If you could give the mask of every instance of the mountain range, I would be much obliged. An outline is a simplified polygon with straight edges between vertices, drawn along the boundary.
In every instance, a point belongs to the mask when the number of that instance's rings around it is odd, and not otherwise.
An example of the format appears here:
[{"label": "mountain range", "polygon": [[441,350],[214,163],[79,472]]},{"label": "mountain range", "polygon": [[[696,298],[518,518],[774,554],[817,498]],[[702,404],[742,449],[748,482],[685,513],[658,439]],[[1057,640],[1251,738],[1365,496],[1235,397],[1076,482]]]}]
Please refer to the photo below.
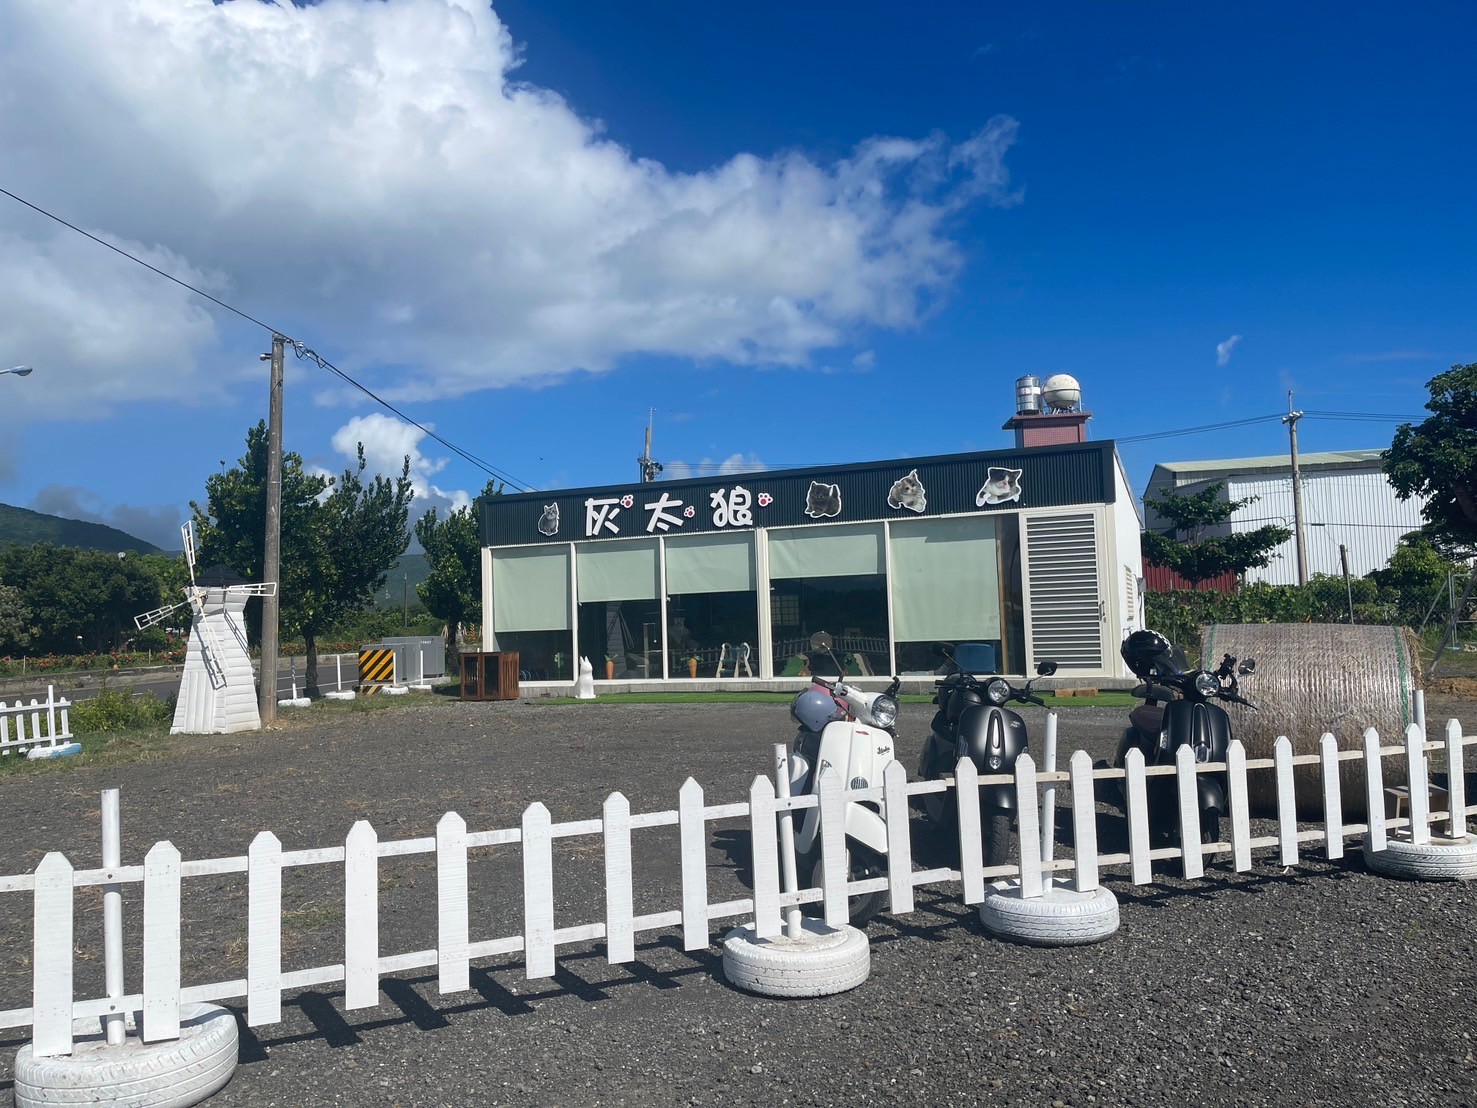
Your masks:
[{"label": "mountain range", "polygon": [[100,523],[76,520],[45,514],[15,506],[0,504],[0,544],[15,542],[27,546],[45,542],[58,546],[109,552],[127,551],[145,554],[160,554],[168,552],[118,529]]}]

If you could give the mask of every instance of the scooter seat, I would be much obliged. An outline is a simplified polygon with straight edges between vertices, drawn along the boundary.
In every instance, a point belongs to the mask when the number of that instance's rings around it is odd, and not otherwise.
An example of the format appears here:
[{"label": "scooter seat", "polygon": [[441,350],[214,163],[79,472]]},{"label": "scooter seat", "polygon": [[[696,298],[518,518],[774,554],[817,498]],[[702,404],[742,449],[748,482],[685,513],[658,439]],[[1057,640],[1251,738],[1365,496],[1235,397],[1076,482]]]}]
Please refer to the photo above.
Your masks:
[{"label": "scooter seat", "polygon": [[1156,736],[1162,731],[1164,711],[1163,706],[1152,706],[1144,703],[1133,709],[1130,714],[1130,722],[1138,730],[1145,735]]}]

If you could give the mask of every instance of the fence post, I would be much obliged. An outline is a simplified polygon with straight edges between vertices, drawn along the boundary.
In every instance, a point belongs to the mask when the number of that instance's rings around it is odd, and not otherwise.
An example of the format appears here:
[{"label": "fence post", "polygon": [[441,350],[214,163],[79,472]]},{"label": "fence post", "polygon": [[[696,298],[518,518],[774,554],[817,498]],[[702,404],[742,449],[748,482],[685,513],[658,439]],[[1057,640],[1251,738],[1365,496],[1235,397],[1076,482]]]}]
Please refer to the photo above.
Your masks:
[{"label": "fence post", "polygon": [[1075,890],[1079,893],[1093,892],[1099,887],[1096,824],[1096,803],[1091,756],[1084,750],[1079,749],[1070,758],[1071,788],[1073,803],[1073,831],[1075,874]]},{"label": "fence post", "polygon": [[446,812],[436,825],[438,930],[437,948],[438,964],[438,991],[442,994],[464,991],[469,988],[469,899],[466,824],[457,812]]},{"label": "fence post", "polygon": [[545,805],[536,802],[524,810],[522,830],[525,921],[524,932],[526,975],[529,980],[553,976],[555,970],[551,833],[551,816]]},{"label": "fence post", "polygon": [[605,863],[606,937],[608,963],[613,965],[634,960],[634,942],[630,802],[619,791],[608,796],[603,809],[603,823]]},{"label": "fence post", "polygon": [[709,941],[706,859],[707,847],[704,814],[704,790],[696,780],[689,776],[679,791],[679,830],[680,834],[683,944],[685,950],[704,949]]},{"label": "fence post", "polygon": [[1280,864],[1286,867],[1298,865],[1299,853],[1297,837],[1297,817],[1291,743],[1286,735],[1278,737],[1274,743],[1274,769],[1276,781],[1280,855]]},{"label": "fence post", "polygon": [[[794,811],[787,807],[781,813],[779,819],[779,852],[782,892],[788,894],[798,891],[798,879],[794,845]],[[774,755],[776,791],[779,799],[788,801],[791,797],[790,767],[788,749],[784,744],[774,744]],[[802,914],[798,904],[792,904],[785,911],[785,927],[787,939],[797,940],[803,937]]]},{"label": "fence post", "polygon": [[849,918],[849,876],[847,860],[844,789],[837,771],[830,767],[820,767],[819,772],[819,827],[824,915],[827,926],[839,927],[847,923]]},{"label": "fence post", "polygon": [[1227,752],[1229,797],[1231,812],[1231,834],[1233,850],[1233,868],[1240,873],[1251,869],[1249,802],[1245,748],[1240,740],[1232,739]]},{"label": "fence post", "polygon": [[1467,837],[1466,820],[1465,770],[1463,737],[1459,721],[1453,718],[1448,721],[1446,729],[1447,752],[1449,828],[1449,837],[1460,841]]},{"label": "fence post", "polygon": [[73,982],[74,902],[73,867],[62,853],[50,851],[36,868],[33,907],[33,983],[32,1044],[35,1057],[53,1057],[71,1054],[73,1042]]},{"label": "fence post", "polygon": [[1180,848],[1183,878],[1190,881],[1204,876],[1203,856],[1201,852],[1198,780],[1194,751],[1189,744],[1178,746],[1175,754],[1176,784],[1180,830]]},{"label": "fence post", "polygon": [[1330,860],[1341,859],[1344,854],[1340,774],[1337,741],[1332,733],[1326,732],[1321,736],[1320,744],[1324,813],[1326,857]]},{"label": "fence post", "polygon": [[164,841],[155,844],[146,855],[143,908],[142,1020],[139,1037],[146,1043],[177,1039],[180,1031],[181,937],[181,855],[171,842]]},{"label": "fence post", "polygon": [[354,824],[346,840],[345,854],[345,1006],[348,1010],[377,1006],[379,992],[378,835],[368,821],[360,820]]},{"label": "fence post", "polygon": [[1019,834],[1022,898],[1041,897],[1043,888],[1040,814],[1035,763],[1028,753],[1023,752],[1017,760],[1014,771]]},{"label": "fence post", "polygon": [[1146,884],[1152,882],[1149,836],[1145,765],[1142,752],[1135,748],[1130,748],[1125,757],[1125,804],[1128,813],[1130,858],[1131,866],[1130,881],[1135,884]]},{"label": "fence post", "polygon": [[778,901],[779,887],[777,830],[775,815],[775,789],[765,776],[756,776],[751,785],[750,802],[751,855],[753,876],[755,924],[755,935],[762,938],[775,938],[781,933],[781,923]]},{"label": "fence post", "polygon": [[264,830],[254,837],[248,848],[248,911],[247,1026],[254,1027],[280,1022],[281,1017],[281,843],[273,833]]},{"label": "fence post", "polygon": [[978,773],[971,759],[965,756],[957,762],[955,769],[955,797],[959,842],[961,878],[964,904],[969,905],[982,903],[985,895],[983,874],[981,821],[979,796]]},{"label": "fence post", "polygon": [[888,843],[889,911],[896,916],[914,911],[911,847],[907,787],[907,771],[901,762],[893,760],[884,767],[884,807]]},{"label": "fence post", "polygon": [[[1054,856],[1056,785],[1054,781],[1045,786],[1042,802],[1041,831],[1041,856],[1043,861],[1050,862]],[[1054,708],[1047,711],[1045,727],[1043,769],[1046,774],[1055,774],[1057,767],[1057,741],[1058,719],[1057,712]]]},{"label": "fence post", "polygon": [[1379,734],[1372,726],[1365,731],[1363,741],[1369,845],[1371,850],[1380,851],[1386,849],[1387,835],[1384,817],[1383,784]]},{"label": "fence post", "polygon": [[1412,843],[1423,844],[1430,842],[1430,798],[1423,729],[1412,723],[1407,729],[1406,740],[1407,767]]}]

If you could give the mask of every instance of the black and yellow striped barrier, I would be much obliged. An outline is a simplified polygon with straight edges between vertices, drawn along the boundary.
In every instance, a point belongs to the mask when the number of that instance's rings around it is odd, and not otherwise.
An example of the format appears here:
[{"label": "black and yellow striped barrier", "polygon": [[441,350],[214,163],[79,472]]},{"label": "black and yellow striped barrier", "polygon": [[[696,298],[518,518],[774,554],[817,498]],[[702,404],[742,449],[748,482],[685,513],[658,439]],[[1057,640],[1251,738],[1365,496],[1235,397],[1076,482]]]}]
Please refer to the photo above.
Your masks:
[{"label": "black and yellow striped barrier", "polygon": [[385,686],[393,684],[395,680],[395,651],[391,648],[361,648],[358,657],[358,669],[359,677],[358,692],[362,695],[372,695]]}]

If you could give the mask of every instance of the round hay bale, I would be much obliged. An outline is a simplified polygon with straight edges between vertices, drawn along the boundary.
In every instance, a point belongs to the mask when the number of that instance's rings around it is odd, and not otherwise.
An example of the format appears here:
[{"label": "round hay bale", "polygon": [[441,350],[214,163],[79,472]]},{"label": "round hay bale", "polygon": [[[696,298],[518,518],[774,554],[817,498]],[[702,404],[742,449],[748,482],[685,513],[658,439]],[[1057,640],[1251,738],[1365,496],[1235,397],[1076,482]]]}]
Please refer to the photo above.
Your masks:
[{"label": "round hay bale", "polygon": [[[1332,732],[1341,751],[1362,749],[1364,730],[1375,727],[1383,745],[1403,744],[1405,729],[1412,721],[1412,698],[1421,681],[1414,636],[1407,628],[1333,624],[1208,625],[1202,632],[1202,665],[1213,669],[1224,654],[1257,661],[1256,673],[1242,680],[1240,693],[1259,708],[1255,711],[1227,703],[1235,738],[1242,742],[1249,758],[1271,758],[1277,737],[1287,735],[1295,755],[1318,753],[1321,735]],[[1297,766],[1294,777],[1298,817],[1305,820],[1322,819],[1322,789],[1319,765]],[[1344,818],[1363,819],[1367,813],[1361,760],[1340,763],[1340,788]],[[1248,772],[1249,804],[1254,815],[1275,815],[1275,773],[1268,769]]]}]

